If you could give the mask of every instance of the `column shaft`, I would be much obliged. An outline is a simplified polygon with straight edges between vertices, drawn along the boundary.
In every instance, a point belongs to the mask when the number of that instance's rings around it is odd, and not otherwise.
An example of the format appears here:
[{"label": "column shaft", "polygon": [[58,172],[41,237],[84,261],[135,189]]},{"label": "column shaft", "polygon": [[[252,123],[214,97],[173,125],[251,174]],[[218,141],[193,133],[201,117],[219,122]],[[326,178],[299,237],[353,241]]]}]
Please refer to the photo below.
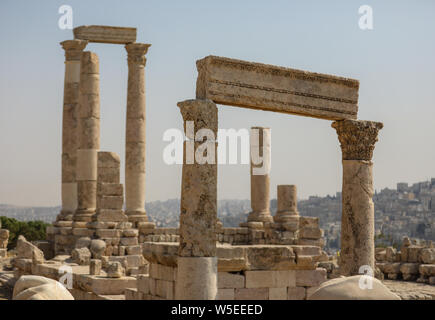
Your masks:
[{"label": "column shaft", "polygon": [[88,222],[92,220],[92,216],[96,210],[97,174],[97,156],[100,145],[100,107],[99,84],[99,65],[98,56],[94,53],[87,51],[82,54],[81,65],[80,88],[79,127],[79,148],[77,151],[77,169],[76,173],[78,192],[78,208],[74,216],[74,221],[83,222]]},{"label": "column shaft", "polygon": [[271,133],[269,128],[257,127],[251,127],[251,134],[250,144],[251,152],[251,166],[250,170],[251,180],[251,203],[252,211],[248,217],[248,222],[254,221],[261,222],[272,222],[273,219],[270,212],[270,172],[271,150]]},{"label": "column shaft", "polygon": [[371,161],[375,144],[377,140],[379,130],[383,127],[382,123],[376,122],[352,120],[335,121],[331,126],[336,129],[341,146],[343,163],[342,208],[342,216],[340,262],[340,274],[347,276],[363,273],[370,267],[374,275],[375,262],[374,237],[374,207],[372,199],[373,195],[373,180],[372,169],[373,165]]},{"label": "column shaft", "polygon": [[277,185],[277,211],[274,217],[274,222],[285,222],[294,219],[292,218],[299,215],[297,209],[297,189],[295,185]]},{"label": "column shaft", "polygon": [[77,194],[76,171],[76,154],[78,147],[77,128],[78,126],[77,121],[80,74],[80,61],[82,52],[88,41],[78,40],[68,40],[60,43],[65,51],[65,65],[64,88],[63,108],[62,131],[62,183],[61,190],[62,206],[61,213],[57,216],[57,221],[71,221],[74,213],[77,208]]},{"label": "column shaft", "polygon": [[[216,141],[218,120],[216,104],[209,100],[188,100],[178,103],[183,118],[185,131],[189,121],[193,122],[194,130],[193,136],[186,137],[191,140],[184,143],[184,159],[182,171],[182,180],[180,218],[180,237],[176,299],[211,300],[216,299],[217,289],[217,268],[216,245],[217,197],[217,145]],[[195,135],[200,131],[208,136],[203,141]],[[199,160],[198,155],[206,157],[211,161],[203,163]],[[194,152],[195,156],[189,153]],[[210,129],[205,131],[201,129]]]},{"label": "column shaft", "polygon": [[146,62],[145,55],[150,45],[148,44],[133,43],[125,46],[128,53],[128,82],[127,105],[126,131],[125,172],[125,181],[126,213],[129,217],[129,221],[135,223],[148,220],[145,211],[145,132],[146,127],[145,124],[146,119],[145,114],[145,77],[144,70]]}]

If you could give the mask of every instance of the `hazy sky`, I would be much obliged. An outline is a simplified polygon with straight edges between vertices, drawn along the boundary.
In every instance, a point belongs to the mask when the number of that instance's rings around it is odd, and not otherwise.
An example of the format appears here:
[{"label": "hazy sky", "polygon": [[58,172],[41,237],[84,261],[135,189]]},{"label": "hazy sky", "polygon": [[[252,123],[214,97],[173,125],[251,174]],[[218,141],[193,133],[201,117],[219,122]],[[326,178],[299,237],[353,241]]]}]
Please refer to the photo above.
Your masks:
[{"label": "hazy sky", "polygon": [[[195,96],[196,69],[195,61],[210,54],[360,79],[359,119],[384,122],[374,154],[374,178],[376,189],[394,187],[398,181],[416,182],[435,176],[435,1],[175,1],[0,1],[0,163],[0,203],[24,205],[60,205],[61,131],[64,68],[64,52],[58,42],[73,38],[72,31],[58,28],[59,8],[63,3],[72,6],[74,26],[95,24],[137,27],[137,41],[152,44],[147,56],[146,74],[147,118],[147,201],[180,197],[181,165],[167,166],[162,159],[162,152],[167,143],[162,140],[163,132],[170,128],[182,128],[182,117],[175,103]],[[272,154],[271,193],[276,197],[276,184],[297,184],[300,198],[312,195],[333,194],[341,189],[341,153],[335,130],[330,127],[330,121],[223,106],[219,106],[219,127],[240,129],[255,126],[268,126],[272,128]],[[117,152],[124,159],[127,72],[126,51],[122,45],[88,44],[87,49],[96,52],[100,58],[101,86],[101,150]],[[248,199],[250,194],[248,165],[219,166],[219,199]],[[363,31],[358,28],[358,7],[367,4],[373,7],[374,29]]]}]

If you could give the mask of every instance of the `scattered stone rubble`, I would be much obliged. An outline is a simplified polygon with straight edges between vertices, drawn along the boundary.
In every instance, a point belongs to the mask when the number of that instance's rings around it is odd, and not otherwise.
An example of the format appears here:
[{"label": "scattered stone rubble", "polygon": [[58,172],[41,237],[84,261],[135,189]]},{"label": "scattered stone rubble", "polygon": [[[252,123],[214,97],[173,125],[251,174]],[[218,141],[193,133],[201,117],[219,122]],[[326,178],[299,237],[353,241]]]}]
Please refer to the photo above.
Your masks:
[{"label": "scattered stone rubble", "polygon": [[403,244],[399,252],[394,247],[381,248],[377,248],[376,257],[376,265],[383,273],[387,279],[392,280],[402,279],[406,281],[415,281],[435,285],[435,249],[434,244],[430,241],[412,240],[407,237],[403,238]]}]

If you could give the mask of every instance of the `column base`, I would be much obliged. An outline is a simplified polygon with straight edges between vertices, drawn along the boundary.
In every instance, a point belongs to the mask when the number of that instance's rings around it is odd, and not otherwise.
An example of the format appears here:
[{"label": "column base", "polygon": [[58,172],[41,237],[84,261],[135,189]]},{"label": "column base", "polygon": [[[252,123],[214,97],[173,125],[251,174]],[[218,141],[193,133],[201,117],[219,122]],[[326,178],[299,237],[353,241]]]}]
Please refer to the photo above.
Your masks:
[{"label": "column base", "polygon": [[277,212],[273,218],[273,221],[276,223],[280,223],[293,222],[295,218],[295,217],[299,217],[299,212],[295,211],[294,212],[288,211],[285,211],[281,212]]},{"label": "column base", "polygon": [[273,218],[268,210],[263,212],[253,212],[249,213],[247,221],[250,222],[264,222],[262,223],[269,222],[273,222]]},{"label": "column base", "polygon": [[217,257],[178,257],[177,277],[175,298],[178,300],[215,300],[217,295]]},{"label": "column base", "polygon": [[148,222],[149,220],[146,214],[145,210],[141,211],[137,210],[129,210],[131,211],[126,211],[125,214],[127,215],[128,219],[129,222],[133,223],[133,227],[136,228],[138,227],[138,223],[143,222]]},{"label": "column base", "polygon": [[90,222],[92,221],[92,217],[96,212],[96,210],[94,209],[78,209],[74,215],[73,220],[73,221]]}]

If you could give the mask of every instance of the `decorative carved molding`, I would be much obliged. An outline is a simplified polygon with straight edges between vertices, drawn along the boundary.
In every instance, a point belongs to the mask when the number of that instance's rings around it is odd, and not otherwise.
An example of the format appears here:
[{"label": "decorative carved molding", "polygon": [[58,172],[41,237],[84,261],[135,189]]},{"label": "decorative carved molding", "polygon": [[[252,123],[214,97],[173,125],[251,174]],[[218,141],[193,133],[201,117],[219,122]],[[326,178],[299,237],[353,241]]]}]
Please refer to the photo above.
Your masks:
[{"label": "decorative carved molding", "polygon": [[133,43],[125,45],[125,48],[128,54],[128,64],[137,64],[143,66],[147,65],[146,64],[146,60],[145,55],[147,53],[148,49],[151,45],[151,44],[136,43]]},{"label": "decorative carved molding", "polygon": [[65,51],[65,60],[68,61],[72,61],[77,60],[75,61],[80,61],[82,53],[88,43],[88,41],[82,40],[67,40],[60,43],[63,48]]}]

